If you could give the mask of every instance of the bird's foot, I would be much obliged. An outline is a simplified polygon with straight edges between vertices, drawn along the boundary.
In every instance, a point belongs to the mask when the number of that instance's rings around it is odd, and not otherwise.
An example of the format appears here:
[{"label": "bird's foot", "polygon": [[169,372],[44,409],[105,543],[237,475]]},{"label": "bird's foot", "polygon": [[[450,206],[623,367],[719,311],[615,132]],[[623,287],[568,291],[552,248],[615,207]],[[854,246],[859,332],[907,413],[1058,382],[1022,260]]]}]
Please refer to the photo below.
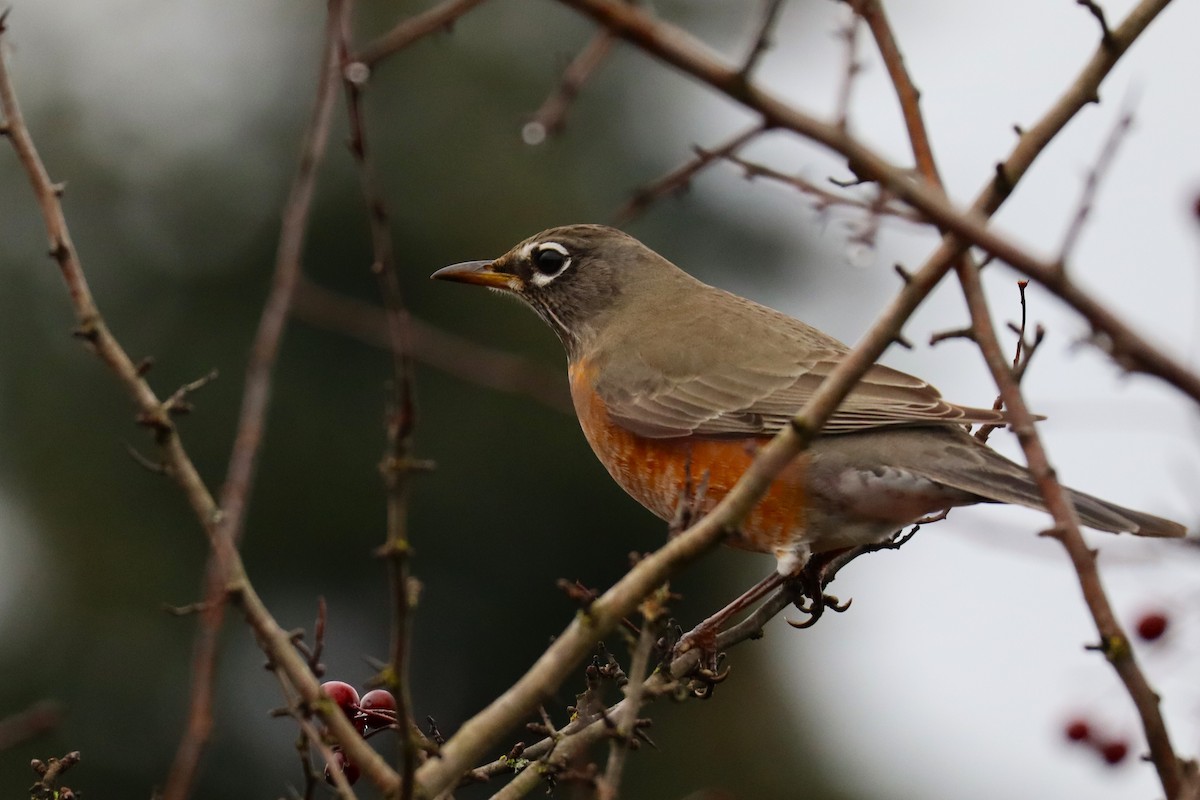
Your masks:
[{"label": "bird's foot", "polygon": [[804,629],[813,626],[823,615],[826,609],[839,613],[846,611],[852,603],[852,598],[843,603],[836,596],[825,593],[824,589],[832,578],[834,573],[826,574],[826,567],[837,559],[840,550],[827,554],[814,555],[794,577],[789,579],[786,585],[793,593],[793,604],[808,617],[798,621],[784,618],[788,624],[797,629]]}]

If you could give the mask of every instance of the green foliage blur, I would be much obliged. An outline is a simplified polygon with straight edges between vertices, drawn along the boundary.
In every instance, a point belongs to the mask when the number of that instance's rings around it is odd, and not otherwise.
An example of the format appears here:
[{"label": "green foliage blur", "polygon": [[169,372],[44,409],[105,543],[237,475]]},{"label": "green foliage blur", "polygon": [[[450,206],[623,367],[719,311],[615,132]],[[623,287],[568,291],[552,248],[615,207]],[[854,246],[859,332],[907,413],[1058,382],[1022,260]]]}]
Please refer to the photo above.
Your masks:
[{"label": "green foliage blur", "polygon": [[[194,620],[163,611],[198,600],[207,551],[199,526],[172,482],[135,464],[126,447],[156,457],[120,386],[71,335],[74,322],[31,195],[9,147],[0,150],[0,580],[0,719],[44,699],[57,703],[64,717],[54,730],[0,754],[0,796],[16,796],[33,781],[28,761],[80,749],[84,757],[65,782],[92,797],[145,797],[164,780],[186,716]],[[117,60],[130,20],[93,10],[105,28],[49,35],[76,2],[17,3],[8,25],[9,59],[33,133],[55,180],[65,180],[68,220],[103,314],[132,357],[154,357],[149,379],[161,397],[215,368],[221,378],[194,395],[195,412],[180,421],[186,447],[214,491],[221,483],[241,394],[241,374],[270,278],[279,220],[311,101],[323,22],[323,4],[259,4],[256,29],[237,29],[239,17],[190,30],[181,20],[132,29],[161,48],[206,35],[217,53],[207,62],[201,42],[189,76],[137,63],[139,90],[114,87],[111,116],[100,116],[77,46]],[[559,223],[609,220],[636,188],[686,159],[693,143],[712,144],[672,116],[702,90],[620,47],[571,109],[564,134],[535,147],[521,142],[521,127],[592,33],[591,25],[551,3],[539,4],[535,26],[525,4],[495,2],[381,64],[366,95],[370,142],[389,208],[405,301],[421,320],[547,367],[566,390],[559,345],[533,315],[488,293],[426,280],[442,264],[497,255],[532,232]],[[591,454],[573,418],[524,396],[500,393],[418,366],[416,456],[436,461],[437,471],[417,479],[410,505],[415,574],[423,585],[414,625],[412,692],[418,721],[430,715],[447,734],[511,683],[574,614],[573,605],[554,585],[561,577],[604,588],[624,572],[630,552],[656,548],[666,529],[613,485]],[[390,618],[386,572],[371,552],[383,540],[384,498],[377,467],[382,454],[388,356],[340,333],[292,321],[276,370],[270,418],[243,549],[251,577],[282,625],[311,628],[319,596],[328,599],[327,675],[361,685],[372,674],[363,657],[385,658]],[[707,703],[653,705],[655,749],[631,756],[627,797],[789,797],[838,798],[764,673],[759,643],[735,651],[732,677]],[[249,632],[232,614],[225,628],[215,732],[196,797],[283,797],[302,783],[293,722],[268,715],[282,697]],[[766,283],[780,264],[781,245],[761,230],[691,195],[663,200],[628,230],[709,280],[729,280],[722,268]],[[305,271],[319,286],[377,303],[365,216],[339,105],[333,141],[322,173],[305,256]],[[694,624],[771,564],[725,550],[694,569],[675,585],[686,596],[673,610],[682,624]],[[219,91],[194,88],[223,56],[246,62],[258,47],[263,64]],[[361,6],[359,42],[382,32],[417,5],[378,2]],[[702,31],[750,30],[735,10],[674,8]],[[581,670],[548,710],[560,725],[583,682]],[[155,121],[171,120],[196,134],[186,145],[171,146]]]}]

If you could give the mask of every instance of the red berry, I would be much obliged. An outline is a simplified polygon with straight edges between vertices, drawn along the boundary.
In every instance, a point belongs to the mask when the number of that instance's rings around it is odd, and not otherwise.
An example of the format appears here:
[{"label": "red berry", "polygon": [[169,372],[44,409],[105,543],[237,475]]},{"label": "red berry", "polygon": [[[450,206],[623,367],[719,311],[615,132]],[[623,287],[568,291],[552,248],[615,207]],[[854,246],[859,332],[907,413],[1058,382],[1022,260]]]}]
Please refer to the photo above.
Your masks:
[{"label": "red berry", "polygon": [[329,681],[322,683],[321,688],[346,714],[348,718],[353,718],[359,702],[359,695],[356,689],[349,684],[341,681]]},{"label": "red berry", "polygon": [[396,702],[394,696],[388,691],[384,689],[375,689],[366,693],[361,700],[360,706],[363,710],[374,709],[380,709],[392,711],[396,711]]},{"label": "red berry", "polygon": [[365,714],[364,727],[381,727],[393,724],[396,720],[396,713],[397,705],[394,697],[389,691],[382,689],[376,689],[366,693],[362,698],[360,708]]},{"label": "red berry", "polygon": [[1149,612],[1142,615],[1137,621],[1136,628],[1139,637],[1145,641],[1154,641],[1160,638],[1165,632],[1168,626],[1168,617],[1162,612]]},{"label": "red berry", "polygon": [[1106,763],[1110,765],[1115,765],[1123,761],[1126,757],[1128,753],[1128,745],[1124,742],[1119,740],[1115,740],[1104,744],[1100,746],[1100,752]]},{"label": "red berry", "polygon": [[[352,785],[357,781],[360,776],[360,771],[357,765],[348,758],[343,751],[337,749],[334,753],[336,763],[340,770],[344,775],[348,783]],[[325,778],[326,782],[332,785],[335,783],[333,776],[333,772],[330,764],[327,764],[325,770]]]},{"label": "red berry", "polygon": [[1087,741],[1090,737],[1090,728],[1088,723],[1081,719],[1074,719],[1068,723],[1065,729],[1065,735],[1071,741],[1078,742]]}]

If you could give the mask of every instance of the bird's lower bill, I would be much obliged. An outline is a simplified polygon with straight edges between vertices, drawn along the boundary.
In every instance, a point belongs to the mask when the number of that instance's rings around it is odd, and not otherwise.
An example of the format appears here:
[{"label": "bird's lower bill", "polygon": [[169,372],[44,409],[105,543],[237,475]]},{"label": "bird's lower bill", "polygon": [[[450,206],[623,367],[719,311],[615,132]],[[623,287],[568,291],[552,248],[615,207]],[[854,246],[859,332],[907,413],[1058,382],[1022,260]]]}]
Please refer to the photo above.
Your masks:
[{"label": "bird's lower bill", "polygon": [[495,271],[493,261],[474,261],[460,263],[443,268],[435,272],[431,277],[435,279],[479,285],[491,288],[511,290],[517,289],[512,283],[519,280],[516,276]]}]

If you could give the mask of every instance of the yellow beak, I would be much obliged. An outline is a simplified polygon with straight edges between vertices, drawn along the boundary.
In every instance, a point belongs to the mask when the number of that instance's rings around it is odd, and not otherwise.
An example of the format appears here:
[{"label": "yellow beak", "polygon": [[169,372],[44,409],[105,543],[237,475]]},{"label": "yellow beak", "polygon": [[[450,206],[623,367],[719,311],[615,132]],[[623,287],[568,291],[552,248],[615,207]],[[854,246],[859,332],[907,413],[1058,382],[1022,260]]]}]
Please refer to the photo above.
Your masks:
[{"label": "yellow beak", "polygon": [[495,271],[493,261],[471,261],[452,265],[438,270],[431,275],[432,279],[452,281],[503,289],[512,289],[512,282],[518,280],[512,275]]}]

